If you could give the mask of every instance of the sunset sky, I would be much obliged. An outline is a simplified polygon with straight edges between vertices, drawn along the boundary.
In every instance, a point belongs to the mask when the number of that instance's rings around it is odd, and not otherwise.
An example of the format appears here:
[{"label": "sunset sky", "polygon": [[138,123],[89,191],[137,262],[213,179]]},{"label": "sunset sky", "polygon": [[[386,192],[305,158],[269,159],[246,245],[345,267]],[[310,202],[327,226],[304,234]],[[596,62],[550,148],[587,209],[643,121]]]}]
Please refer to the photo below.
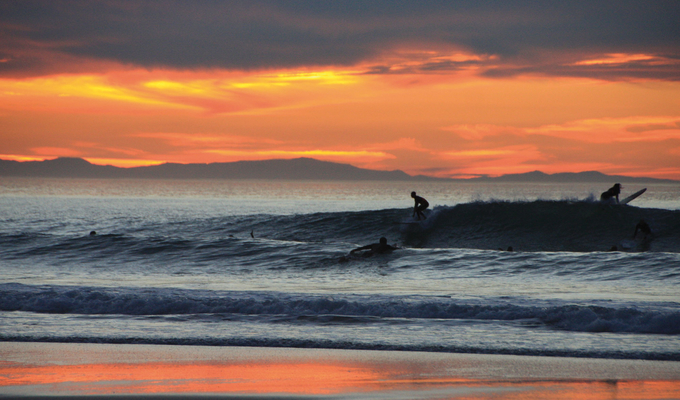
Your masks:
[{"label": "sunset sky", "polygon": [[596,170],[610,174],[680,179],[680,1],[380,1],[49,1],[0,1],[0,159],[25,161],[79,156],[95,163],[128,167],[168,162],[195,163],[306,157],[351,164],[359,167],[447,177],[493,176],[539,170],[549,173]]}]

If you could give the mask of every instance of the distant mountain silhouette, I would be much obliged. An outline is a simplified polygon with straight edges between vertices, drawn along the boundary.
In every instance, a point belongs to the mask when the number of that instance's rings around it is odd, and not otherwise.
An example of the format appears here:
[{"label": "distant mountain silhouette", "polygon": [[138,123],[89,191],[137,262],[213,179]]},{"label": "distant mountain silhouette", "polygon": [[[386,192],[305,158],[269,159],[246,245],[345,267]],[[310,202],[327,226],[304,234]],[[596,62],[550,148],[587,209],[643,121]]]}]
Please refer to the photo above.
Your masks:
[{"label": "distant mountain silhouette", "polygon": [[227,163],[193,164],[183,164],[169,163],[153,166],[126,168],[96,165],[79,158],[59,158],[52,160],[23,162],[0,160],[0,176],[76,178],[123,178],[134,179],[138,178],[155,179],[275,179],[298,180],[384,180],[401,181],[427,178],[413,177],[401,171],[379,171],[358,168],[350,165],[317,160],[309,158],[300,158],[288,160],[279,159],[260,161],[243,161]]},{"label": "distant mountain silhouette", "polygon": [[307,158],[266,160],[262,161],[244,161],[225,163],[195,164],[183,164],[169,163],[153,166],[125,168],[97,165],[80,158],[59,158],[51,160],[20,162],[8,160],[0,160],[0,176],[63,178],[189,179],[273,179],[296,180],[364,180],[387,181],[435,181],[498,182],[563,182],[567,183],[582,182],[601,182],[605,183],[622,182],[679,183],[680,181],[649,178],[639,178],[614,175],[606,175],[596,171],[548,174],[538,171],[521,174],[510,174],[497,177],[483,177],[468,179],[453,179],[437,178],[420,175],[413,176],[399,170],[389,171],[379,171],[359,168],[350,165]]}]

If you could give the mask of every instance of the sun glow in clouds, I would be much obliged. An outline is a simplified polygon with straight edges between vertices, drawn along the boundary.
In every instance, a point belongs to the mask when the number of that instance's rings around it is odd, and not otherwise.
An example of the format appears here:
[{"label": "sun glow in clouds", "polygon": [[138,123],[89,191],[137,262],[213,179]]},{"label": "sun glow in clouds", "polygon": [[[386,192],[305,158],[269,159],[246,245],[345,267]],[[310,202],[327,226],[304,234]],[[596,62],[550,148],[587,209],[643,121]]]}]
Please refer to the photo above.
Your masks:
[{"label": "sun glow in clouds", "polygon": [[150,166],[159,165],[165,163],[165,161],[154,160],[132,159],[111,159],[89,158],[89,157],[84,159],[93,164],[100,165],[108,165],[125,168],[135,167]]},{"label": "sun glow in clouds", "polygon": [[173,108],[186,108],[186,105],[168,102],[158,98],[154,98],[136,90],[132,87],[111,84],[104,76],[82,75],[84,76],[61,76],[23,80],[0,80],[0,90],[5,93],[11,93],[15,96],[21,96],[29,98],[39,98],[48,99],[58,97],[75,97],[83,99],[102,99],[116,102],[131,103],[142,105],[161,106]]},{"label": "sun glow in clouds", "polygon": [[603,58],[580,61],[572,64],[577,66],[582,65],[592,65],[615,64],[622,64],[641,61],[649,61],[654,60],[659,58],[651,55],[641,54],[627,54],[619,53],[617,54],[606,54]]}]

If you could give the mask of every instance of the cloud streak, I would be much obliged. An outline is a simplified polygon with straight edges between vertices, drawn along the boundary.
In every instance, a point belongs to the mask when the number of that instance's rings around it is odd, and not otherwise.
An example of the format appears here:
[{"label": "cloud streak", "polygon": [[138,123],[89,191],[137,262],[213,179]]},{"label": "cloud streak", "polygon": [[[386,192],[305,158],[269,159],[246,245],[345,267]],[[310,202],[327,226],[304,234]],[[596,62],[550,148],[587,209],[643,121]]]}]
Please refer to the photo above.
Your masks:
[{"label": "cloud streak", "polygon": [[[676,117],[628,117],[616,119],[612,118],[572,121],[562,124],[545,125],[533,128],[523,128],[487,125],[472,126],[466,125],[445,127],[444,129],[460,139],[455,146],[456,150],[440,152],[441,158],[456,166],[447,173],[453,175],[494,175],[531,170],[540,170],[551,173],[569,171],[599,170],[606,173],[635,175],[646,174],[658,168],[658,177],[672,177],[680,174],[680,166],[677,162],[677,155],[680,148],[680,119]],[[452,161],[464,161],[458,165]],[[645,132],[640,136],[639,131]]]}]

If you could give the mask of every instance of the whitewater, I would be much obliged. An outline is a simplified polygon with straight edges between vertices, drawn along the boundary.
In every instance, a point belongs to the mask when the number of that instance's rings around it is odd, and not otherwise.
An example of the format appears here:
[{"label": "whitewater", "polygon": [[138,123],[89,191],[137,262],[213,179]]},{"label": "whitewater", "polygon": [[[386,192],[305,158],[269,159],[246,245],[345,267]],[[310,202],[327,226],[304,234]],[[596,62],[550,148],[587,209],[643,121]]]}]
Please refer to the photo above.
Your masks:
[{"label": "whitewater", "polygon": [[[3,178],[0,182],[0,341],[288,347],[416,351],[659,360],[680,360],[680,184],[648,185],[645,195],[626,206],[602,204],[596,200],[603,184],[465,184],[445,182],[336,182],[29,179]],[[382,238],[400,248],[388,254],[349,256],[350,250]],[[412,189],[430,200],[427,221],[412,224]],[[632,236],[639,220],[647,221],[653,234]],[[624,184],[624,192],[632,193],[640,184]]]}]

